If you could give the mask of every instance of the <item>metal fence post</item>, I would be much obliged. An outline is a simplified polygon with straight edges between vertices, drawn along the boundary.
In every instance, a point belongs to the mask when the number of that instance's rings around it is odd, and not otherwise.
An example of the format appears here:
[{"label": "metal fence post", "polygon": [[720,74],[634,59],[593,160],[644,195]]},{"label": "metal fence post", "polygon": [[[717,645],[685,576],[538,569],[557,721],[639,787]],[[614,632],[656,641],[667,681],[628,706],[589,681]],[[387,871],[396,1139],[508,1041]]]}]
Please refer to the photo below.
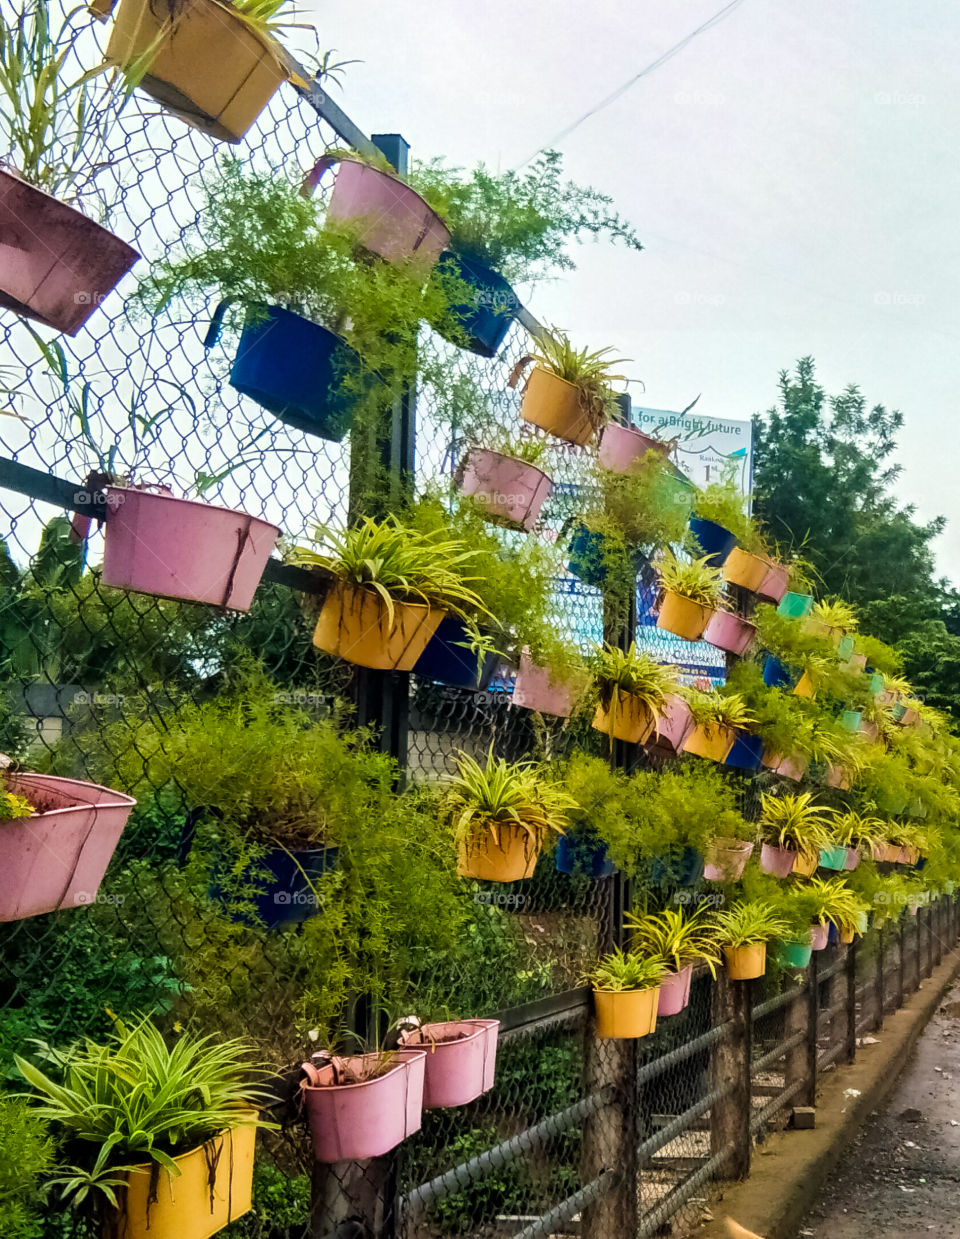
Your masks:
[{"label": "metal fence post", "polygon": [[914,922],[915,936],[915,967],[914,971],[915,975],[913,990],[915,992],[919,989],[921,981],[922,925],[921,909],[918,908],[916,913],[912,918]]},{"label": "metal fence post", "polygon": [[811,960],[809,978],[807,1000],[807,1029],[804,1104],[815,1107],[816,1101],[819,1025],[820,1004],[819,999],[819,974],[818,953],[814,952]]},{"label": "metal fence post", "polygon": [[734,1146],[726,1166],[725,1177],[740,1179],[750,1174],[751,1134],[752,982],[731,981],[725,969],[720,969],[712,987],[712,1023],[714,1028],[731,1021],[732,1032],[712,1045],[710,1055],[710,1091],[732,1086],[726,1096],[717,1101],[710,1109],[711,1154],[716,1155],[729,1146]]},{"label": "metal fence post", "polygon": [[878,1031],[882,1026],[884,1020],[886,1000],[885,996],[886,950],[886,926],[881,926],[877,933],[877,967],[875,991],[876,1009],[875,1013],[874,1028]]},{"label": "metal fence post", "polygon": [[[857,1039],[857,1022],[856,1011],[857,989],[857,939],[855,938],[847,948],[844,971],[846,984],[845,991],[845,1058],[848,1063],[855,1062]],[[882,969],[882,956],[879,956],[881,971]]]}]

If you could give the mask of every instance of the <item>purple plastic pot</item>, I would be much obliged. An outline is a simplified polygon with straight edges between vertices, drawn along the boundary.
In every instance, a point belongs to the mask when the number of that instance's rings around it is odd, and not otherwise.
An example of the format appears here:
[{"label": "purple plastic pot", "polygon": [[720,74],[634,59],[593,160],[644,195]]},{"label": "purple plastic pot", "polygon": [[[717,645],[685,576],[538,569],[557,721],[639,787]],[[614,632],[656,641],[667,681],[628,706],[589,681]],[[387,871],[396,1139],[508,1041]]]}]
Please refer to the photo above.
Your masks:
[{"label": "purple plastic pot", "polygon": [[725,882],[738,880],[742,875],[747,862],[754,850],[754,843],[750,842],[719,838],[713,840],[706,852],[703,878],[710,881]]},{"label": "purple plastic pot", "polygon": [[10,791],[27,797],[44,810],[33,816],[0,823],[0,923],[92,903],[136,800],[96,784],[38,774],[15,774],[6,780]]},{"label": "purple plastic pot", "polygon": [[461,491],[485,505],[486,513],[492,519],[498,519],[519,526],[529,532],[533,529],[543,504],[554,486],[551,477],[532,464],[501,453],[481,448],[471,448],[456,475]]},{"label": "purple plastic pot", "polygon": [[678,972],[667,975],[666,979],[662,982],[659,992],[657,1013],[658,1017],[677,1015],[688,1006],[689,1002],[693,965],[689,964]]},{"label": "purple plastic pot", "polygon": [[[385,1154],[421,1128],[426,1054],[423,1050],[399,1049],[391,1053],[392,1064],[384,1074],[352,1084],[335,1084],[334,1066],[329,1063],[304,1062],[302,1068],[307,1078],[301,1085],[316,1161],[327,1164],[350,1160],[360,1160]],[[359,1071],[380,1057],[374,1053],[332,1060],[336,1065]]]},{"label": "purple plastic pot", "polygon": [[735,655],[742,656],[750,646],[756,635],[756,626],[740,616],[726,610],[719,610],[714,612],[703,633],[703,639],[713,645]]},{"label": "purple plastic pot", "polygon": [[[426,1050],[425,1077],[423,1103],[424,1109],[458,1106],[469,1103],[493,1087],[499,1027],[499,1020],[479,1019],[427,1024],[417,1031],[404,1035],[404,1047]],[[436,1040],[452,1034],[461,1034],[457,1040]]]},{"label": "purple plastic pot", "polygon": [[546,669],[533,664],[525,647],[521,655],[520,667],[516,676],[512,700],[515,705],[564,718],[570,717],[577,694],[577,687],[572,684],[554,680]]},{"label": "purple plastic pot", "polygon": [[327,206],[327,220],[349,226],[363,247],[392,263],[412,263],[427,274],[449,243],[450,235],[446,225],[418,193],[394,176],[356,160],[325,156],[320,159],[307,179],[305,189],[315,188],[324,172],[339,162],[334,185]]},{"label": "purple plastic pot", "polygon": [[814,923],[811,927],[811,946],[814,951],[819,951],[824,949],[828,946],[829,940],[829,924]]},{"label": "purple plastic pot", "polygon": [[628,472],[635,465],[641,463],[650,451],[656,452],[661,458],[669,454],[669,445],[647,435],[635,428],[622,425],[616,422],[608,422],[604,427],[598,453],[599,462],[604,467],[615,472]]},{"label": "purple plastic pot", "polygon": [[790,849],[777,847],[764,843],[761,849],[760,866],[762,870],[780,878],[786,878],[792,872],[797,854]]},{"label": "purple plastic pot", "polygon": [[847,847],[846,852],[847,854],[845,863],[843,867],[845,871],[851,871],[857,868],[860,862],[861,856],[860,851],[856,848]]},{"label": "purple plastic pot", "polygon": [[694,728],[693,716],[686,701],[679,697],[671,697],[666,702],[651,739],[651,743],[677,753],[682,752],[684,744]]},{"label": "purple plastic pot", "polygon": [[103,584],[156,596],[212,604],[226,608],[248,610],[280,531],[276,526],[247,514],[144,489],[108,487],[105,545],[102,575]]},{"label": "purple plastic pot", "polygon": [[85,215],[25,181],[11,171],[0,169],[0,304],[74,337],[103,300],[140,257],[136,250]]}]

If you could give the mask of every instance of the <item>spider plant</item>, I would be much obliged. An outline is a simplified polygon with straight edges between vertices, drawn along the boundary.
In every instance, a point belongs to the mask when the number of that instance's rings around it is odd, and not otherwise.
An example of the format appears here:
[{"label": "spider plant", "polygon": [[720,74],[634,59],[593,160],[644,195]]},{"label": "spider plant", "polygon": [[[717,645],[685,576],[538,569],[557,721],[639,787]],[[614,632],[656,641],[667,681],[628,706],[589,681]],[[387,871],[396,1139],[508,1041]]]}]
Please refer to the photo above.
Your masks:
[{"label": "spider plant", "polygon": [[253,1081],[265,1076],[252,1059],[250,1046],[239,1040],[183,1033],[170,1047],[148,1017],[130,1026],[115,1018],[115,1031],[103,1044],[88,1039],[62,1053],[39,1042],[44,1058],[55,1065],[57,1080],[18,1055],[15,1063],[41,1101],[36,1112],[60,1128],[81,1161],[63,1168],[55,1183],[72,1205],[78,1206],[97,1191],[115,1208],[127,1174],[139,1162],[153,1162],[174,1176],[181,1174],[175,1158],[242,1121],[270,1127],[250,1114],[255,1103],[268,1097]]},{"label": "spider plant", "polygon": [[608,716],[608,729],[612,743],[621,702],[621,695],[629,695],[640,700],[655,723],[660,718],[668,699],[679,688],[676,667],[658,662],[649,655],[638,650],[633,642],[626,651],[608,644],[597,648],[590,661],[599,686],[601,703]]},{"label": "spider plant", "polygon": [[814,920],[822,925],[833,923],[843,932],[855,931],[862,925],[864,916],[869,910],[869,905],[840,877],[825,879],[812,878],[803,889],[810,902]]},{"label": "spider plant", "polygon": [[625,953],[618,947],[605,956],[584,976],[584,982],[597,990],[609,992],[641,991],[655,988],[661,984],[667,972],[667,963],[657,956],[645,955],[634,952]]},{"label": "spider plant", "polygon": [[889,834],[887,826],[880,818],[859,813],[853,809],[837,815],[832,827],[836,841],[840,845],[850,848],[862,848],[872,852],[888,840]]},{"label": "spider plant", "polygon": [[721,961],[717,948],[712,920],[707,915],[705,906],[701,905],[691,916],[684,916],[682,909],[668,908],[659,913],[639,916],[633,913],[625,914],[624,925],[632,931],[632,950],[636,953],[664,960],[671,972],[678,973],[690,965],[703,961],[715,978],[716,967]]},{"label": "spider plant", "polygon": [[440,531],[418,531],[407,527],[392,515],[379,522],[367,516],[358,524],[341,532],[320,524],[314,537],[320,549],[295,547],[291,556],[294,562],[323,570],[345,586],[373,591],[381,600],[390,624],[394,623],[396,601],[433,605],[466,618],[485,617],[492,620],[472,586],[480,578],[466,574],[479,554],[461,541],[448,538]]},{"label": "spider plant", "polygon": [[834,811],[825,806],[816,804],[812,792],[776,796],[765,792],[761,798],[761,830],[766,841],[776,847],[790,849],[805,857],[818,856],[821,849],[831,845]]},{"label": "spider plant", "polygon": [[537,340],[539,351],[522,360],[518,367],[529,361],[535,362],[539,367],[577,387],[580,394],[581,409],[595,432],[599,432],[616,406],[611,384],[626,377],[612,371],[628,359],[608,357],[612,350],[608,348],[592,351],[585,348],[577,350],[563,331],[545,331]]},{"label": "spider plant", "polygon": [[714,925],[715,940],[719,946],[734,948],[764,942],[772,938],[785,936],[789,929],[788,922],[776,907],[764,901],[741,901],[728,908],[721,909],[716,915]]},{"label": "spider plant", "polygon": [[694,722],[699,726],[709,730],[721,728],[747,729],[757,721],[740,694],[732,693],[723,694],[717,691],[709,692],[694,689],[688,692],[686,696]]},{"label": "spider plant", "polygon": [[551,833],[564,834],[569,814],[580,806],[560,785],[551,780],[537,763],[530,761],[511,762],[493,756],[492,747],[483,766],[463,751],[458,754],[457,773],[446,783],[445,810],[457,841],[470,843],[480,835],[489,834],[495,845],[500,847],[500,832],[503,827],[516,827],[524,833],[533,849],[538,850]]},{"label": "spider plant", "polygon": [[859,623],[856,613],[849,604],[839,599],[829,601],[824,600],[816,603],[810,614],[811,619],[817,620],[831,628],[839,628],[845,631],[856,631]]},{"label": "spider plant", "polygon": [[667,552],[658,563],[657,568],[664,589],[688,599],[698,605],[714,610],[723,606],[724,601],[722,569],[710,567],[706,556],[689,560],[680,559],[671,552]]}]

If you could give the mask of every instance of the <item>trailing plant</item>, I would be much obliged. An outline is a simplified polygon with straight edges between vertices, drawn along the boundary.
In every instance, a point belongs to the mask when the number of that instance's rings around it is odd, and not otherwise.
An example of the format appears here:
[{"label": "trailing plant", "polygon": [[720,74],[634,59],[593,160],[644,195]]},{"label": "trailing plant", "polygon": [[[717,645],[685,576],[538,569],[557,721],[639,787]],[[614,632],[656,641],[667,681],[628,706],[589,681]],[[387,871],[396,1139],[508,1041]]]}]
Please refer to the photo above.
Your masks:
[{"label": "trailing plant", "polygon": [[708,691],[689,689],[685,694],[694,722],[699,726],[709,730],[720,728],[749,729],[754,725],[755,719],[742,697],[734,692]]},{"label": "trailing plant", "polygon": [[715,935],[718,945],[734,948],[751,945],[782,937],[788,932],[788,923],[781,911],[769,902],[740,900],[728,908],[721,908],[715,916]]},{"label": "trailing plant", "polygon": [[624,925],[632,931],[631,948],[633,952],[665,961],[671,972],[678,973],[688,966],[703,962],[714,978],[721,959],[717,947],[712,917],[707,914],[705,906],[701,905],[691,915],[685,916],[682,909],[667,908],[660,912],[638,915],[632,912],[624,915]]},{"label": "trailing plant", "polygon": [[665,961],[657,957],[634,952],[625,953],[619,947],[600,959],[597,963],[584,977],[584,982],[597,990],[612,992],[640,991],[655,988],[660,985],[666,976],[667,966]]},{"label": "trailing plant", "polygon": [[2,777],[0,777],[0,823],[30,817],[37,811],[29,800],[25,797],[5,789],[3,785]]},{"label": "trailing plant", "polygon": [[745,513],[746,498],[733,480],[724,480],[709,485],[695,493],[693,505],[693,515],[698,518],[709,520],[719,525],[735,536],[739,545],[746,551],[756,554],[766,554],[766,544],[755,521]]},{"label": "trailing plant", "polygon": [[724,606],[723,580],[722,571],[709,565],[706,556],[689,560],[678,559],[672,552],[668,552],[658,561],[657,568],[664,589],[688,599],[696,604],[715,611]]},{"label": "trailing plant", "polygon": [[42,1227],[39,1210],[46,1194],[44,1184],[54,1162],[54,1146],[48,1132],[48,1125],[26,1101],[0,1094],[0,1233],[7,1239],[41,1239]]},{"label": "trailing plant", "polygon": [[500,832],[505,827],[515,827],[522,831],[532,850],[538,850],[550,835],[564,833],[571,813],[577,806],[561,784],[548,776],[536,763],[528,761],[511,762],[493,756],[492,748],[483,767],[467,753],[459,752],[457,760],[457,773],[445,783],[444,812],[458,843],[475,844],[479,837],[488,834],[496,846],[500,846]]},{"label": "trailing plant", "polygon": [[821,849],[830,845],[834,814],[828,807],[816,803],[812,792],[776,796],[767,792],[762,795],[760,825],[765,840],[773,846],[790,849],[805,857],[818,856]]}]

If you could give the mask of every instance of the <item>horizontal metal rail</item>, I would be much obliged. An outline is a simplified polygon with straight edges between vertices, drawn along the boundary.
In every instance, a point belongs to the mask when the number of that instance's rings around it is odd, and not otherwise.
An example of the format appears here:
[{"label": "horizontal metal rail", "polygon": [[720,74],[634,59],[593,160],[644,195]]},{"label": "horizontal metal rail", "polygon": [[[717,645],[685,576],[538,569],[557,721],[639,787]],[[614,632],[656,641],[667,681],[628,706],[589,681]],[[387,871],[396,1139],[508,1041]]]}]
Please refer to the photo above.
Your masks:
[{"label": "horizontal metal rail", "polygon": [[801,1030],[778,1044],[762,1056],[751,1063],[751,1075],[759,1073],[766,1069],[790,1051],[806,1041],[807,1037],[806,1030]]},{"label": "horizontal metal rail", "polygon": [[734,1027],[734,1021],[727,1021],[704,1034],[645,1064],[638,1070],[636,1081],[638,1085],[645,1083],[703,1050],[708,1048],[728,1035]]},{"label": "horizontal metal rail", "polygon": [[797,986],[776,995],[753,1008],[752,1013],[752,1021],[756,1021],[795,1001],[807,993],[808,983]]},{"label": "horizontal metal rail", "polygon": [[735,1145],[731,1142],[707,1161],[695,1172],[679,1184],[652,1210],[643,1216],[635,1235],[635,1239],[650,1239],[693,1195],[702,1185],[714,1177],[734,1151]]},{"label": "horizontal metal rail", "polygon": [[527,1032],[532,1029],[580,1017],[591,1008],[591,987],[581,987],[572,990],[507,1009],[496,1014],[500,1024],[500,1039],[506,1035]]},{"label": "horizontal metal rail", "polygon": [[835,1061],[847,1048],[845,1041],[838,1041],[827,1049],[821,1054],[818,1055],[818,1067],[826,1067]]},{"label": "horizontal metal rail", "polygon": [[767,1124],[770,1118],[787,1104],[795,1096],[808,1086],[806,1079],[800,1079],[788,1086],[776,1097],[753,1116],[750,1121],[750,1130],[753,1135]]},{"label": "horizontal metal rail", "polygon": [[535,1221],[516,1234],[513,1239],[537,1239],[541,1236],[550,1236],[556,1228],[598,1200],[615,1186],[620,1180],[619,1172],[606,1168],[599,1176]]},{"label": "horizontal metal rail", "polygon": [[656,1133],[639,1145],[637,1155],[641,1163],[647,1161],[657,1152],[672,1140],[688,1129],[693,1122],[730,1094],[735,1086],[731,1083],[712,1091],[694,1105],[673,1119]]}]

